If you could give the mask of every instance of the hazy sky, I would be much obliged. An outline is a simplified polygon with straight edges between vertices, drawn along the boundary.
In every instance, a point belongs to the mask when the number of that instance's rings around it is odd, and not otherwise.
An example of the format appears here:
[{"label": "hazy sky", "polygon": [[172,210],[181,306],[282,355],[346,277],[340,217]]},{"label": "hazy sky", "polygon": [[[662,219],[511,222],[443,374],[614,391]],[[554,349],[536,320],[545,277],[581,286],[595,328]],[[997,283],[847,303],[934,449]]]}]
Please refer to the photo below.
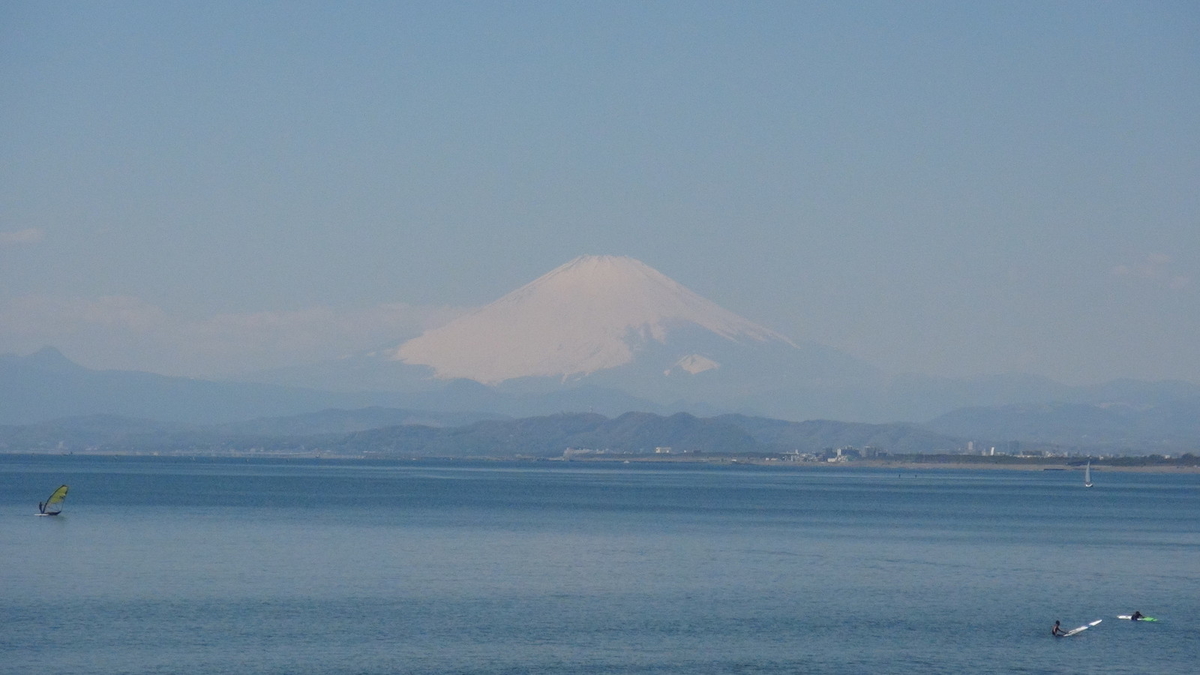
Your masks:
[{"label": "hazy sky", "polygon": [[826,343],[893,372],[963,375],[1021,371],[1079,384],[1119,377],[1200,379],[1200,6],[1194,2],[468,3],[72,3],[8,1],[0,5],[0,352],[26,353],[50,343],[85,365],[206,376],[307,361],[399,341],[467,307],[481,305],[581,254],[631,255],[735,312],[793,337]]}]

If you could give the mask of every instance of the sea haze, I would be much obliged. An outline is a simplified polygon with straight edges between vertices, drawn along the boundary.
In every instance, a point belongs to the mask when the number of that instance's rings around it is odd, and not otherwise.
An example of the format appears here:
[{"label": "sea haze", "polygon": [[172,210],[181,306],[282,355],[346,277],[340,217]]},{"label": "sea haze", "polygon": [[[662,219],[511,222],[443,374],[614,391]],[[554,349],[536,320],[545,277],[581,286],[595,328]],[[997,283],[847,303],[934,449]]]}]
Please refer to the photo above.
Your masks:
[{"label": "sea haze", "polygon": [[[0,672],[143,673],[826,673],[871,672],[970,673],[1189,672],[1200,657],[1195,637],[1200,621],[1200,476],[1093,472],[1096,488],[1084,489],[1076,472],[931,471],[521,463],[293,461],[0,456],[0,653]],[[36,504],[62,482],[71,486],[63,517],[35,518]],[[1054,619],[1072,627],[1102,617],[1104,623],[1069,641],[1048,635]],[[1137,610],[1161,620],[1153,625],[1122,622],[1114,617]]]}]

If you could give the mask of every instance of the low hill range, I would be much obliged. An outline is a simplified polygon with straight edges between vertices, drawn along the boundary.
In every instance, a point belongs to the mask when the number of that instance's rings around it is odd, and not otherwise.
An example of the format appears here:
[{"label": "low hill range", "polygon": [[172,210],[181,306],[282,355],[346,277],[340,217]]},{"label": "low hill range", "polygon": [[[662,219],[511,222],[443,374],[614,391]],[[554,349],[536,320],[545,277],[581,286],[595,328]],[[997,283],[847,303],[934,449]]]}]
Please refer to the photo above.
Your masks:
[{"label": "low hill range", "polygon": [[405,426],[420,426],[433,429],[468,425],[482,420],[503,419],[503,416],[485,413],[443,413],[374,407],[353,410],[329,409],[307,414],[260,418],[239,422],[212,424],[196,424],[135,418],[106,414],[71,417],[28,425],[0,425],[0,452],[125,452],[138,453],[194,451],[202,454],[225,451],[239,452],[268,447],[276,451],[289,451],[370,429]]},{"label": "low hill range", "polygon": [[738,415],[698,418],[686,413],[663,416],[646,413],[627,413],[614,418],[588,413],[575,413],[506,421],[487,421],[460,428],[431,432],[422,428],[407,427],[372,430],[351,434],[334,447],[346,454],[373,452],[442,456],[518,456],[547,457],[614,454],[732,455],[818,453],[840,447],[888,449],[893,453],[948,452],[962,445],[962,441],[905,424],[880,425],[826,421],[792,422]]},{"label": "low hill range", "polygon": [[497,419],[486,416],[458,426],[432,426],[425,422],[449,419],[434,414],[373,408],[355,411],[329,410],[310,415],[255,420],[241,424],[191,425],[101,415],[67,419],[33,425],[0,426],[0,452],[57,452],[197,454],[256,453],[324,453],[343,456],[442,457],[560,457],[573,452],[579,454],[754,454],[815,453],[834,448],[871,446],[893,452],[946,452],[962,445],[963,441],[904,424],[877,425],[826,421],[791,422],[738,415],[699,418],[686,413],[664,416],[651,413],[628,413],[612,418],[594,413],[567,413],[519,419]]}]

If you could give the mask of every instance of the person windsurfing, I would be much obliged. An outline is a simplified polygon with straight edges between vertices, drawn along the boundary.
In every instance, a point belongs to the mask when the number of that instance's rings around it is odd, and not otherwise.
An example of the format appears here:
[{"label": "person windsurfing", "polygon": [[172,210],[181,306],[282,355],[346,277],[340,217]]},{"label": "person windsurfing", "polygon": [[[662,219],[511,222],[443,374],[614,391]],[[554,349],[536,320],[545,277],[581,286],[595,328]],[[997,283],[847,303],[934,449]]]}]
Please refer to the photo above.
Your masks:
[{"label": "person windsurfing", "polygon": [[39,515],[48,516],[56,516],[60,514],[62,510],[62,506],[68,490],[68,485],[62,485],[52,493],[48,499],[44,502],[39,502]]}]

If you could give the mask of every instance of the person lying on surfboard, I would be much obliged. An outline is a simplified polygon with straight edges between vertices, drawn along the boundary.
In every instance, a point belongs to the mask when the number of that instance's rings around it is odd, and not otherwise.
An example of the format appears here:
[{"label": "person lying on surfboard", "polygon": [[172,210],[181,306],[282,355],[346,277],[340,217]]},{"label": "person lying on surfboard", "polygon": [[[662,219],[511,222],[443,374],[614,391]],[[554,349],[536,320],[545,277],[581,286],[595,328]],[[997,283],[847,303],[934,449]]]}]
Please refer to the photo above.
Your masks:
[{"label": "person lying on surfboard", "polygon": [[1067,633],[1063,630],[1060,625],[1060,621],[1056,620],[1052,629],[1052,635],[1056,637],[1063,636]]}]

